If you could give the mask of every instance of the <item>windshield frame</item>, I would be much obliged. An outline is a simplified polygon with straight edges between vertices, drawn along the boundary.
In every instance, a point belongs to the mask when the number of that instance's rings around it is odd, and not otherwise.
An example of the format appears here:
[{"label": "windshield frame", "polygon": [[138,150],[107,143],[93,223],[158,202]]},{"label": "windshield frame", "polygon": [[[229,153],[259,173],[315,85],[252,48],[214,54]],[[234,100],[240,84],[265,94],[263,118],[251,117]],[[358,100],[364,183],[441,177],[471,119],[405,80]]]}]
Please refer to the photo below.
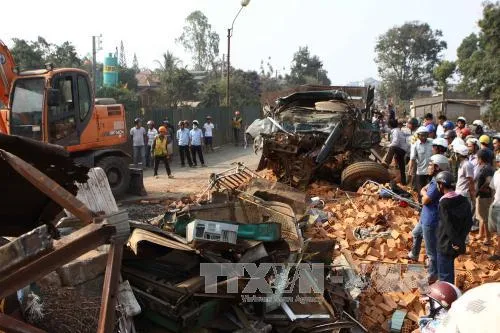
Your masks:
[{"label": "windshield frame", "polygon": [[[46,91],[45,87],[46,83],[45,77],[36,76],[32,77],[22,77],[18,78],[13,82],[9,111],[9,117],[10,135],[17,135],[41,141],[43,138],[43,125],[45,122],[44,116],[45,118]],[[16,97],[16,93],[20,83],[29,81],[41,81],[41,96],[42,94],[40,109],[40,114],[37,120],[32,122],[32,124],[21,124],[16,126],[17,115],[24,113],[34,113],[39,110],[34,111],[22,112],[22,110],[18,111],[14,102]],[[40,92],[37,90],[31,90],[25,89],[31,92],[38,93]]]}]

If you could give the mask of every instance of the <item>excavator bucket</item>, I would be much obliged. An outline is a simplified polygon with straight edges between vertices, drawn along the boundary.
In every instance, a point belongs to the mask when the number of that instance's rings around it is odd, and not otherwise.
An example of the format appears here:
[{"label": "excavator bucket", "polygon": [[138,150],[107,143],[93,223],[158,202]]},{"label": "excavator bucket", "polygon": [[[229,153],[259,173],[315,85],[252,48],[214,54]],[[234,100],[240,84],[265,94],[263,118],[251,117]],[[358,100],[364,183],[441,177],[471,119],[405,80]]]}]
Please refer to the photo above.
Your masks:
[{"label": "excavator bucket", "polygon": [[147,194],[146,190],[144,186],[143,177],[143,170],[140,168],[129,167],[130,178],[129,187],[127,192],[134,195],[141,196],[146,196]]},{"label": "excavator bucket", "polygon": [[4,106],[8,105],[10,89],[12,82],[16,76],[15,70],[16,66],[14,59],[12,55],[9,51],[6,45],[0,40],[0,101]]}]

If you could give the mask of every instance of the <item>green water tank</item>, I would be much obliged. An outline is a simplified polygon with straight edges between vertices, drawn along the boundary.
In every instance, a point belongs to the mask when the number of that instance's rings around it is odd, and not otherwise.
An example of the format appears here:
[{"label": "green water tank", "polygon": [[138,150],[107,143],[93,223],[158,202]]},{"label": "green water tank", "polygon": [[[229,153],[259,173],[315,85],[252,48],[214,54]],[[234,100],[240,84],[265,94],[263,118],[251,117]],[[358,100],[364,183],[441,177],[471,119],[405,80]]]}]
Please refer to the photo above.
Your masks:
[{"label": "green water tank", "polygon": [[106,87],[114,87],[118,86],[118,60],[116,56],[115,56],[111,53],[109,53],[107,57],[106,56],[104,60],[103,73],[103,85]]}]

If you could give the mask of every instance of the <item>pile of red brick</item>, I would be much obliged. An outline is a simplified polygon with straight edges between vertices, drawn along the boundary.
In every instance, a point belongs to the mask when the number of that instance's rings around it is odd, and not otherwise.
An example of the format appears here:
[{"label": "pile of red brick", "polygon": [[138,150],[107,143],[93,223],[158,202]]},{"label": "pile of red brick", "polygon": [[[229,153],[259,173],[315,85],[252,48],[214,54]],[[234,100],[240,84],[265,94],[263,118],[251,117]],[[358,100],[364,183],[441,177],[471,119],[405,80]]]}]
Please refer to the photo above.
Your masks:
[{"label": "pile of red brick", "polygon": [[[405,309],[407,313],[403,327],[405,332],[410,332],[417,328],[418,318],[424,314],[424,308],[419,300],[421,293],[426,287],[426,273],[423,265],[425,261],[425,248],[420,253],[418,263],[409,261],[407,256],[412,244],[411,232],[419,218],[419,213],[411,207],[404,207],[395,199],[382,199],[378,196],[379,188],[373,184],[367,185],[356,193],[343,192],[326,183],[313,183],[308,190],[309,195],[318,196],[327,202],[324,208],[330,218],[322,224],[325,234],[338,240],[343,252],[350,256],[353,263],[361,274],[366,274],[371,278],[370,286],[363,291],[360,297],[360,321],[371,331],[389,331],[388,322],[396,309]],[[464,291],[485,282],[500,281],[500,271],[498,266],[488,261],[487,257],[492,253],[494,246],[483,246],[471,239],[466,254],[456,259],[456,284]],[[366,238],[355,237],[361,231],[370,236]]]}]

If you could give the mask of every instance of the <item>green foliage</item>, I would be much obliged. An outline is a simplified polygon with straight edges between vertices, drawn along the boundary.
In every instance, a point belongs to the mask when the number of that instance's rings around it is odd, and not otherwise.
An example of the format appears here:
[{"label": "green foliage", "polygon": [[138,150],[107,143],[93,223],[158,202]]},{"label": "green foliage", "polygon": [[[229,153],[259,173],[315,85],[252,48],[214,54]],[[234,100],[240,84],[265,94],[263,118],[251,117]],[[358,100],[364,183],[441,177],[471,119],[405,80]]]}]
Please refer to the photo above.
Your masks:
[{"label": "green foliage", "polygon": [[276,91],[281,90],[285,88],[284,84],[282,84],[283,80],[282,75],[278,75],[271,63],[271,57],[269,57],[265,65],[263,60],[261,60],[260,70],[259,77],[260,75],[261,88],[262,92]]},{"label": "green foliage", "polygon": [[311,56],[310,52],[307,46],[305,47],[299,47],[299,50],[295,53],[293,57],[290,75],[287,78],[288,83],[292,85],[314,84],[325,85],[330,85],[331,83],[327,75],[327,71],[323,69],[323,64],[317,55]]},{"label": "green foliage", "polygon": [[78,57],[74,45],[67,41],[59,45],[48,43],[43,37],[38,37],[37,41],[28,41],[21,39],[13,38],[14,45],[11,50],[17,65],[22,69],[34,69],[43,68],[44,64],[50,62],[56,67],[80,67],[82,64],[82,60]]},{"label": "green foliage", "polygon": [[122,68],[127,68],[126,56],[125,52],[124,45],[123,41],[120,41],[120,45],[119,62],[119,66]]},{"label": "green foliage", "polygon": [[133,61],[132,65],[132,69],[137,73],[140,71],[139,64],[136,54],[134,53]]},{"label": "green foliage", "polygon": [[472,94],[487,99],[492,99],[492,103],[491,112],[494,119],[500,119],[500,33],[500,2],[495,3],[485,3],[483,10],[483,17],[479,22],[480,31],[479,35],[471,34],[464,39],[457,50],[457,58],[458,71],[462,78],[459,88]]},{"label": "green foliage", "polygon": [[136,72],[133,68],[120,67],[118,80],[120,85],[131,90],[136,90],[138,84],[137,80],[135,76]]},{"label": "green foliage", "polygon": [[119,104],[123,104],[126,110],[139,110],[139,104],[138,99],[136,93],[128,89],[123,87],[119,88],[113,87],[103,87],[97,90],[96,97],[100,98],[105,97],[110,98],[114,98]]},{"label": "green foliage", "polygon": [[194,65],[194,69],[203,71],[208,69],[215,70],[215,61],[219,53],[219,43],[220,39],[218,34],[214,31],[208,22],[208,18],[200,11],[194,11],[185,20],[186,24],[180,37],[175,40],[179,43],[182,44],[186,51],[192,54],[192,58]]},{"label": "green foliage", "polygon": [[447,92],[448,84],[447,80],[452,76],[456,69],[456,63],[454,62],[449,61],[445,60],[445,61],[440,62],[437,67],[434,68],[433,72],[433,76],[436,81],[437,81],[438,85],[444,94]]},{"label": "green foliage", "polygon": [[419,86],[432,83],[432,70],[439,61],[441,51],[447,47],[446,43],[441,38],[443,33],[439,30],[432,30],[428,24],[414,21],[415,22],[408,22],[401,26],[397,26],[390,29],[378,38],[375,49],[377,55],[375,59],[378,66],[378,71],[389,93],[395,97],[404,100],[408,100],[412,98],[417,91]]},{"label": "green foliage", "polygon": [[223,94],[222,90],[221,81],[217,79],[205,83],[199,93],[200,107],[220,107]]}]

